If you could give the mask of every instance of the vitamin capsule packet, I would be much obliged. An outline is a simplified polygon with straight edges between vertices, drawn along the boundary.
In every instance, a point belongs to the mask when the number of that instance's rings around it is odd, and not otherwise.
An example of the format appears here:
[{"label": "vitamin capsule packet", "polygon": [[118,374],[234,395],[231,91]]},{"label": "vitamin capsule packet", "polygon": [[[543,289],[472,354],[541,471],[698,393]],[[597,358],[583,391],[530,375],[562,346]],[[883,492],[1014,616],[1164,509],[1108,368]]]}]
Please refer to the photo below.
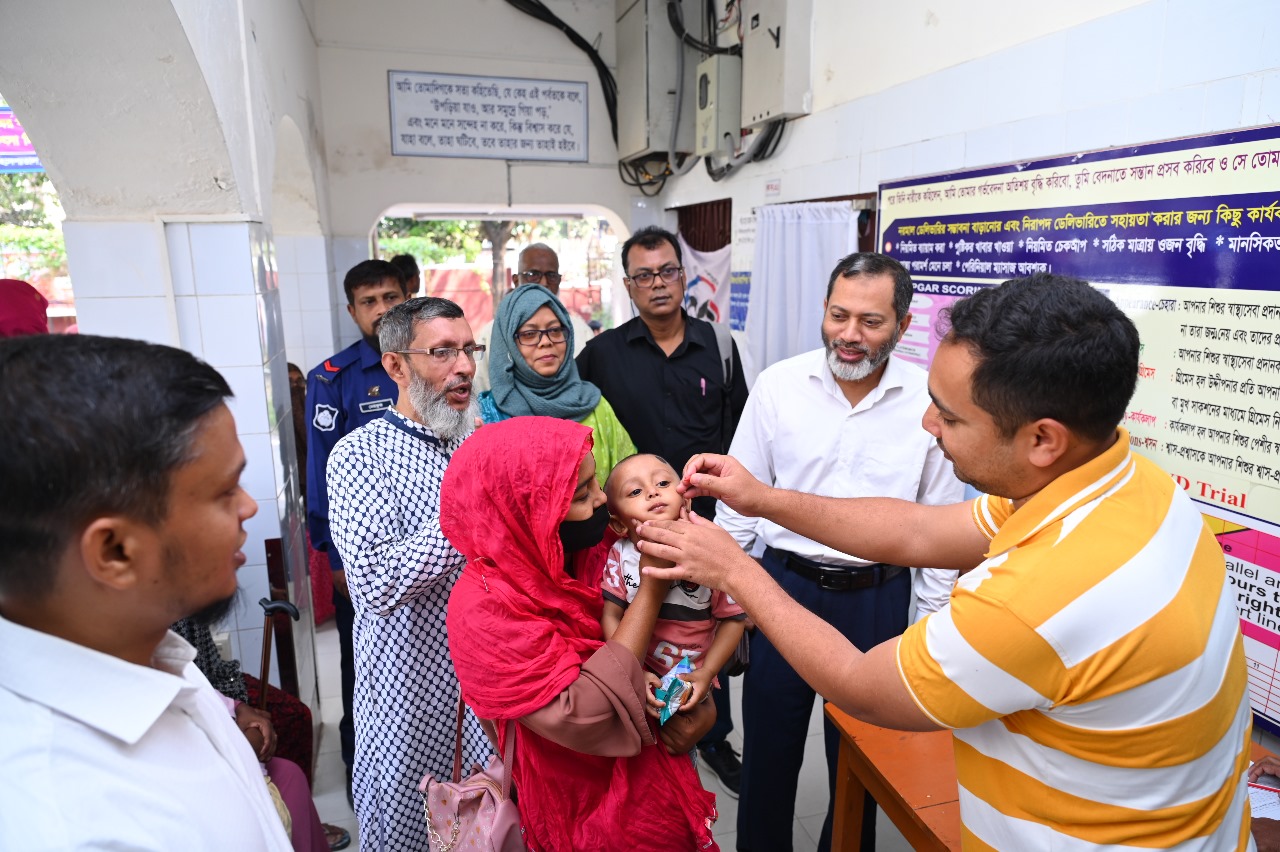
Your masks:
[{"label": "vitamin capsule packet", "polygon": [[665,724],[680,707],[685,691],[691,687],[677,676],[683,674],[690,674],[694,671],[694,667],[689,657],[685,656],[662,678],[660,686],[655,690],[656,697],[665,703],[661,709],[659,718],[660,724]]}]

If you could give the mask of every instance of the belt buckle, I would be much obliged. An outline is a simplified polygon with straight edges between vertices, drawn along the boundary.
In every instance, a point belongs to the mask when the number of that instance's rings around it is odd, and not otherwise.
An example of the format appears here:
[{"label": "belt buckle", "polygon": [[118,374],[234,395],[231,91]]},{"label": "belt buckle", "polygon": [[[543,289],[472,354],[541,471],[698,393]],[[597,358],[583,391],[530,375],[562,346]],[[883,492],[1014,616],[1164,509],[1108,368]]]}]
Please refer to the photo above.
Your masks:
[{"label": "belt buckle", "polygon": [[820,571],[817,579],[819,587],[825,590],[840,591],[846,591],[853,587],[853,576],[850,574],[837,574]]}]

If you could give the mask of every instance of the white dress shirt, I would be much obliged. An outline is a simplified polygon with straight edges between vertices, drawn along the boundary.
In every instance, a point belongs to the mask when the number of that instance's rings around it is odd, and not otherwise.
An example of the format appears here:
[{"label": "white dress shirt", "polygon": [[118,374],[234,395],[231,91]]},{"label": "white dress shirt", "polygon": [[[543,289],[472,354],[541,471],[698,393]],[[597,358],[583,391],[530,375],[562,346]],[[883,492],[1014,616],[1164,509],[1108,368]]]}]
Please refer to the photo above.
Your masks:
[{"label": "white dress shirt", "polygon": [[195,649],[171,632],[156,649],[151,669],[0,619],[0,817],[0,849],[35,850],[270,850],[289,852],[292,848],[265,784],[257,757],[213,688],[194,665]]},{"label": "white dress shirt", "polygon": [[[879,384],[854,407],[848,402],[827,365],[825,349],[818,349],[775,363],[760,374],[746,405],[729,452],[760,480],[781,488],[835,497],[891,497],[934,506],[962,501],[963,488],[933,437],[922,428],[921,419],[929,405],[925,370],[896,357],[889,358]],[[719,502],[715,519],[749,553],[758,543],[827,564],[855,567],[870,564],[866,559],[829,548],[764,519],[746,518]],[[946,605],[957,571],[913,568],[913,587],[922,614]]]}]

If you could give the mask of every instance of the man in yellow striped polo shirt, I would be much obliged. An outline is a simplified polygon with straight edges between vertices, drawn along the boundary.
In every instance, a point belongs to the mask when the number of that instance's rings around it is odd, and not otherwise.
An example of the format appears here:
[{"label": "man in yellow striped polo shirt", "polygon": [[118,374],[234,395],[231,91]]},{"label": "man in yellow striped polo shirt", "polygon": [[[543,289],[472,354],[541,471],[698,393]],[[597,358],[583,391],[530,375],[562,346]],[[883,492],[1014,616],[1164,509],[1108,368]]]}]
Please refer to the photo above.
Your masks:
[{"label": "man in yellow striped polo shirt", "polygon": [[683,477],[686,494],[717,496],[742,514],[760,516],[833,547],[892,564],[926,564],[965,570],[945,608],[865,654],[790,598],[717,527],[694,520],[648,524],[642,551],[677,564],[657,575],[690,580],[731,593],[806,681],[844,710],[874,724],[908,730],[954,729],[965,850],[1252,849],[1245,788],[1250,718],[1242,644],[1222,553],[1191,500],[1153,462],[1132,453],[1121,422],[1137,379],[1139,343],[1135,326],[1106,296],[1079,280],[1039,274],[977,293],[955,304],[928,378],[932,405],[922,422],[954,464],[956,475],[985,494],[967,503],[938,507],[886,499],[837,499],[772,489],[757,481],[729,456],[704,455],[691,459]]}]

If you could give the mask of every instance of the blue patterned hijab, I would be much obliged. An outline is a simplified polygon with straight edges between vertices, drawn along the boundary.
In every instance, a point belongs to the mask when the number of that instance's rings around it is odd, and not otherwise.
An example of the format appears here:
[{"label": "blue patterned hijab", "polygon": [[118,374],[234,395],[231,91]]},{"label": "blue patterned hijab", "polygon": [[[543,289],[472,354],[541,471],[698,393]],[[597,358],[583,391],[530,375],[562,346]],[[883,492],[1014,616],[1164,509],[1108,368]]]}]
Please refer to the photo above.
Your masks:
[{"label": "blue patterned hijab", "polygon": [[[602,393],[596,386],[580,378],[574,360],[574,332],[567,310],[554,294],[540,285],[530,284],[518,287],[503,299],[495,317],[489,347],[491,393],[499,411],[508,417],[538,415],[578,421],[595,409]],[[549,306],[566,332],[565,359],[556,373],[548,377],[541,376],[527,364],[515,339],[516,332],[543,306]]]}]

